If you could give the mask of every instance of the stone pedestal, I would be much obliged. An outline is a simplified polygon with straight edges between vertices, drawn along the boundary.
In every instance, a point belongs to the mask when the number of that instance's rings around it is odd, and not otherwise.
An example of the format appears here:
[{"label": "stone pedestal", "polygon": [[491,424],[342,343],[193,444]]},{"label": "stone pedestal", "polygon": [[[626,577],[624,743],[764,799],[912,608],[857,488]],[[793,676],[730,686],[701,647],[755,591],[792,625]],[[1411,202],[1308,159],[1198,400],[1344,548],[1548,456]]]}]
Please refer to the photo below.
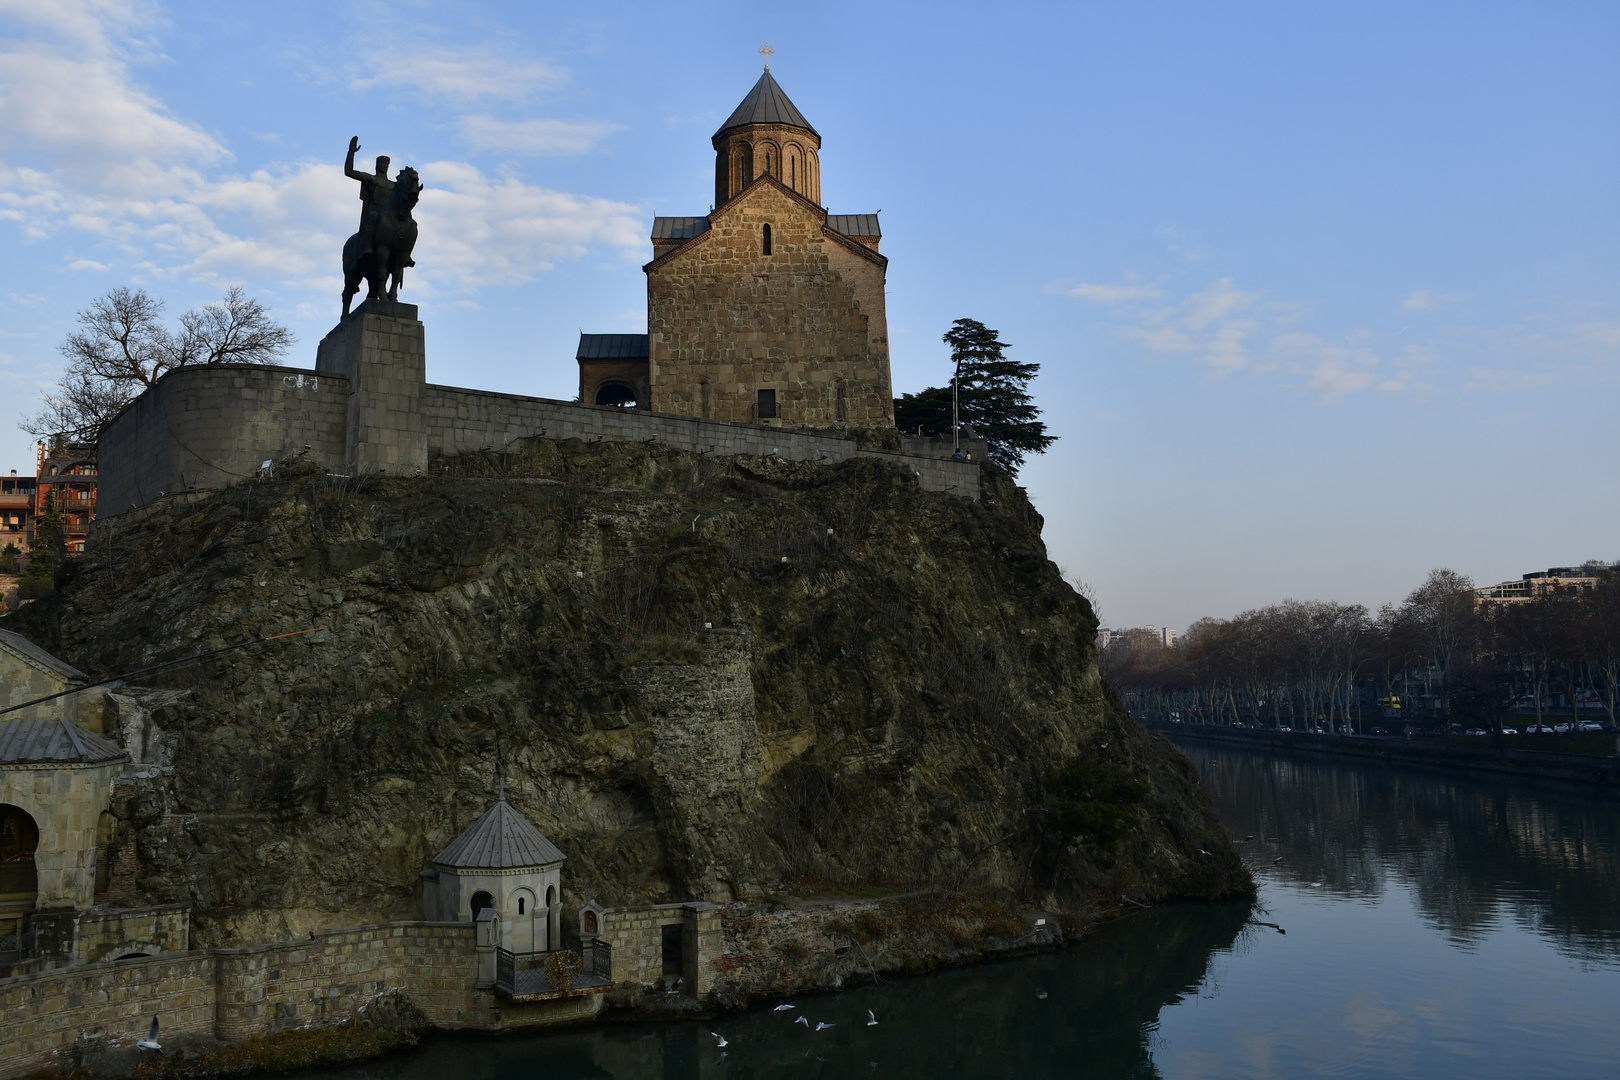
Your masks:
[{"label": "stone pedestal", "polygon": [[427,466],[426,434],[420,409],[425,379],[424,325],[417,319],[417,306],[383,300],[363,302],[319,343],[316,371],[343,374],[349,378],[346,469],[350,475],[378,471],[400,476],[424,472]]}]

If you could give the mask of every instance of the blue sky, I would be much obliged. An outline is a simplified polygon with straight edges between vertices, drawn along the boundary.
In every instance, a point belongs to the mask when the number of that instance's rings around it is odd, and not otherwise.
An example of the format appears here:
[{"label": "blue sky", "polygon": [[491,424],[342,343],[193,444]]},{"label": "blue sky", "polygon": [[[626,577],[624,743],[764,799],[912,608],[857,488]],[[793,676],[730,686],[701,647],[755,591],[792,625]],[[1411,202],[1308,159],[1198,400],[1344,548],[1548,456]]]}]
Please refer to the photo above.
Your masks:
[{"label": "blue sky", "polygon": [[1591,557],[1620,558],[1614,427],[1620,338],[1616,128],[1620,7],[1597,3],[1220,3],[605,5],[455,2],[224,4],[0,0],[0,396],[0,464],[32,470],[31,440],[10,424],[58,374],[56,347],[84,303],[114,284],[139,283],[179,313],[241,283],[301,336],[289,363],[307,365],[338,312],[338,251],[359,215],[356,189],[340,172],[348,137],[424,174],[418,266],[401,297],[421,305],[432,381],[571,398],[577,331],[642,331],[651,216],[705,212],[712,196],[712,132],[753,84],[767,40],[778,80],[823,136],[823,195],[832,212],[883,211],[895,387],[910,391],[948,378],[941,334],[957,316],[981,319],[1043,371],[1033,388],[1060,442],[1024,471],[1055,561],[1096,588],[1108,623],[1176,625],[1285,598],[1395,601],[1439,564],[1491,581]]}]

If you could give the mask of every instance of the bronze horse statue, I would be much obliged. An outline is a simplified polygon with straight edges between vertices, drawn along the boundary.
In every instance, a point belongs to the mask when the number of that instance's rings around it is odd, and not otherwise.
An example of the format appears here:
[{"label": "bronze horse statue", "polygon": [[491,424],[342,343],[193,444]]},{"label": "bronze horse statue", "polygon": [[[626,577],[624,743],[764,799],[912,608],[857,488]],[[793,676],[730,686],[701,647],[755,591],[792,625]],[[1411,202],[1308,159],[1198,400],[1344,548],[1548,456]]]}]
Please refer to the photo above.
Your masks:
[{"label": "bronze horse statue", "polygon": [[353,234],[344,245],[342,260],[344,276],[343,315],[347,316],[362,278],[367,282],[367,300],[397,299],[405,268],[416,264],[410,256],[418,235],[418,227],[411,215],[423,189],[415,168],[407,167],[400,170],[388,195],[371,225],[371,241],[368,251],[363,231]]}]

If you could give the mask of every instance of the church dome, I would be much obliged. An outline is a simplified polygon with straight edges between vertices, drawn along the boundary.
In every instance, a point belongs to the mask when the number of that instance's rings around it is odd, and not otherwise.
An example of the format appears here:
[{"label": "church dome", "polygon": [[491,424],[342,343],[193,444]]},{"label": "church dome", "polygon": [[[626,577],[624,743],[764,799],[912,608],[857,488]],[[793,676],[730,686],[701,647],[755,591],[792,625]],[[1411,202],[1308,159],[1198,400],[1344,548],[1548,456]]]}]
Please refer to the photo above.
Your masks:
[{"label": "church dome", "polygon": [[732,129],[753,124],[778,124],[801,128],[820,136],[788,97],[767,69],[755,85],[715,134],[715,138]]},{"label": "church dome", "polygon": [[434,864],[450,868],[505,869],[545,866],[563,862],[567,856],[502,798],[433,859]]}]

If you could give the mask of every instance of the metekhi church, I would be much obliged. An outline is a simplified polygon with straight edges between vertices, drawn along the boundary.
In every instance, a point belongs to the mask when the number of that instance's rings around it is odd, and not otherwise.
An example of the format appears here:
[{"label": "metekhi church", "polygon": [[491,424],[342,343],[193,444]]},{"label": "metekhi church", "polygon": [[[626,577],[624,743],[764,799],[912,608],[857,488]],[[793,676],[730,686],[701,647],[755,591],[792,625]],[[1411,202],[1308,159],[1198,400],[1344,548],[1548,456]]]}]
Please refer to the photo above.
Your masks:
[{"label": "metekhi church", "polygon": [[893,427],[893,407],[885,307],[886,258],[879,253],[880,233],[877,213],[832,215],[822,206],[819,134],[777,84],[769,68],[715,134],[715,206],[707,216],[655,218],[652,231],[653,260],[644,266],[648,289],[648,334],[582,334],[579,347],[580,401],[706,419],[826,427]]}]

